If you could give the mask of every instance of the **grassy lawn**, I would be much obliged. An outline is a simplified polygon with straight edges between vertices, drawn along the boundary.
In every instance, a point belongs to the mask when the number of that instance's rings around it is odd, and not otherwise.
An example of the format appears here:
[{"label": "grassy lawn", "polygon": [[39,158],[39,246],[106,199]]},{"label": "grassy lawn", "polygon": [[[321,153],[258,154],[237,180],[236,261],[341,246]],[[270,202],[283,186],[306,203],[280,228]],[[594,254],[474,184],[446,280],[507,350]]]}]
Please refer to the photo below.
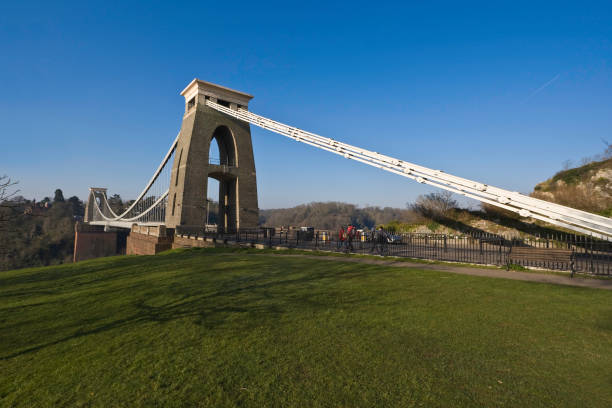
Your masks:
[{"label": "grassy lawn", "polygon": [[382,407],[439,406],[493,406],[610,407],[612,400],[612,292],[398,268],[300,258],[253,255],[248,251],[193,250],[175,251],[152,257],[115,257],[68,265],[4,272],[0,276],[0,406],[97,406],[101,407],[204,406]]}]

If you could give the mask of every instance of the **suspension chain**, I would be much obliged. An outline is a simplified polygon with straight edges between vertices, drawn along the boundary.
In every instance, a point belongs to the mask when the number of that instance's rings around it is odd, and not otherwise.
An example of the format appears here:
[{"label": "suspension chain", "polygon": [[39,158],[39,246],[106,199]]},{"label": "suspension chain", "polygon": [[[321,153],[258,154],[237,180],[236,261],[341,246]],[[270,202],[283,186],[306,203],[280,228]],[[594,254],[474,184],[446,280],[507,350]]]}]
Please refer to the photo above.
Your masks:
[{"label": "suspension chain", "polygon": [[440,170],[431,169],[375,152],[360,148],[293,127],[261,116],[242,108],[231,109],[207,99],[207,106],[233,117],[317,148],[414,180],[420,183],[434,186],[514,212],[523,217],[530,217],[572,230],[606,239],[612,238],[612,221],[608,218],[531,197],[525,195],[445,173]]}]

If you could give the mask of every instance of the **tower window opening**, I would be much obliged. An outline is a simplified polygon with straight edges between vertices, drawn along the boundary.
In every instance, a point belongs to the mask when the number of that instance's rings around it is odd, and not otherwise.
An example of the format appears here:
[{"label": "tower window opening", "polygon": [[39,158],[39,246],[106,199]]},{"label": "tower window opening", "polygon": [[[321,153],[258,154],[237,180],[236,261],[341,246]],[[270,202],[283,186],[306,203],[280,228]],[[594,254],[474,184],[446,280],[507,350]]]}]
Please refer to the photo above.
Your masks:
[{"label": "tower window opening", "polygon": [[231,131],[225,126],[219,126],[214,132],[210,143],[209,152],[209,164],[215,164],[231,166],[236,166],[236,152]]}]

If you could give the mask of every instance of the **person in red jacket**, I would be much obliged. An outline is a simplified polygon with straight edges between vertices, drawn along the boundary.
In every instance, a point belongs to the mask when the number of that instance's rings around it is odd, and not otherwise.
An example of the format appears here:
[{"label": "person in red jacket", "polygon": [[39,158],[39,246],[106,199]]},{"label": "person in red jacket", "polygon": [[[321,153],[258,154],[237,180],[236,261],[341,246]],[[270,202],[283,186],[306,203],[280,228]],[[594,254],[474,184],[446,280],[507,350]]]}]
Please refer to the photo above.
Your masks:
[{"label": "person in red jacket", "polygon": [[344,245],[345,235],[345,231],[343,227],[340,227],[340,229],[338,235],[338,248],[342,247]]},{"label": "person in red jacket", "polygon": [[356,230],[354,226],[350,225],[349,225],[347,229],[347,251],[353,251],[354,249],[352,244],[354,237],[355,239],[355,234]]}]

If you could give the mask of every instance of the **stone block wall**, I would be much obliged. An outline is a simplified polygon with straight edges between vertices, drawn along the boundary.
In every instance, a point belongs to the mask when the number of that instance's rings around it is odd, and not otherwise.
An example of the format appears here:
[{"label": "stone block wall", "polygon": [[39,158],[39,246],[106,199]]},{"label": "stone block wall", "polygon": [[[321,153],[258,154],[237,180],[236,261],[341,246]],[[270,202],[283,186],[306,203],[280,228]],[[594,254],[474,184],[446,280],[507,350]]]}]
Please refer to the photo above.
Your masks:
[{"label": "stone block wall", "polygon": [[134,224],[128,237],[127,236],[126,253],[128,255],[153,255],[172,248],[173,237],[167,235],[165,226],[141,226]]},{"label": "stone block wall", "polygon": [[101,257],[112,256],[118,254],[117,243],[117,232],[105,232],[103,227],[89,225],[78,222],[75,225],[75,243],[73,257],[74,262]]},{"label": "stone block wall", "polygon": [[215,247],[215,243],[212,238],[196,237],[191,237],[184,235],[175,235],[172,247],[175,248],[185,248],[198,247],[202,248]]}]

